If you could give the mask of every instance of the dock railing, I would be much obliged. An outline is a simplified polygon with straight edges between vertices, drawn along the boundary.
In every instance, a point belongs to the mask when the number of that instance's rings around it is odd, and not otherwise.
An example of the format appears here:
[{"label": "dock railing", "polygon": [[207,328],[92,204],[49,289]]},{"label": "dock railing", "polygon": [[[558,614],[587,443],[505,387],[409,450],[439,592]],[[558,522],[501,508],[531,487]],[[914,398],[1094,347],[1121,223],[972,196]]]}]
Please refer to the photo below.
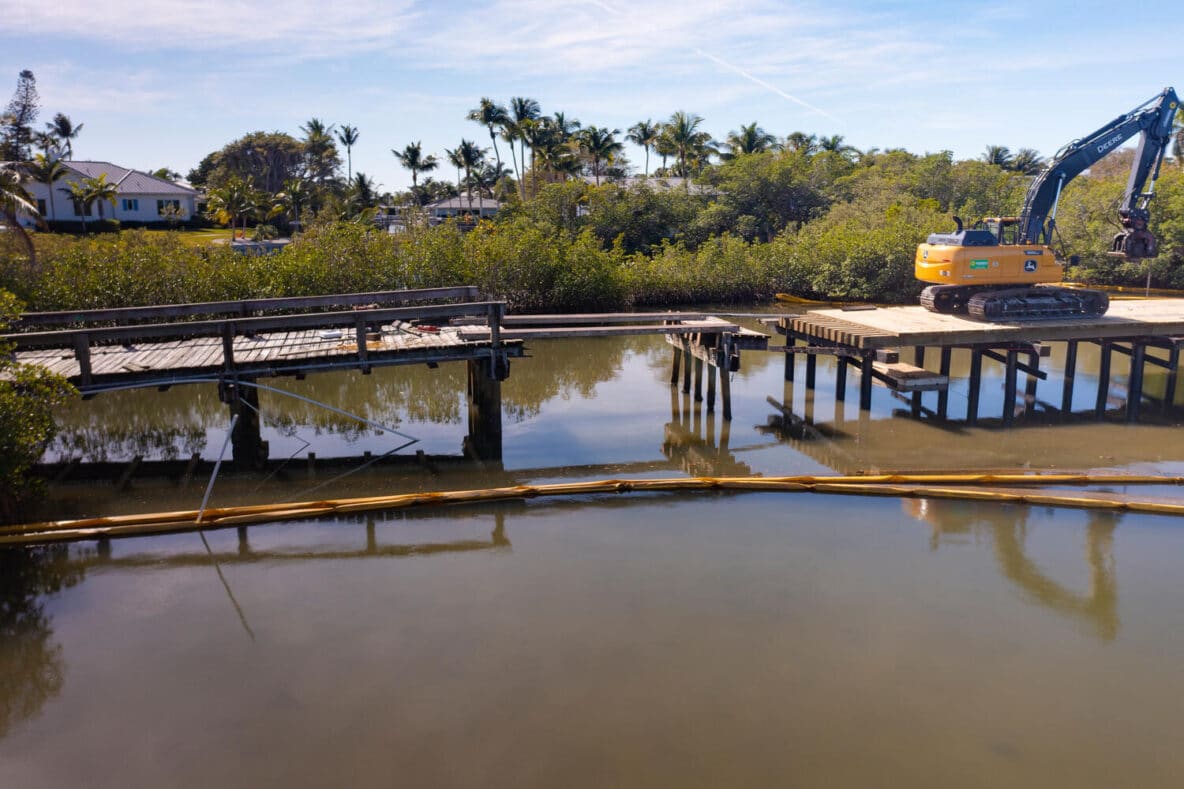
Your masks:
[{"label": "dock railing", "polygon": [[[239,335],[254,337],[266,332],[318,328],[353,328],[356,335],[358,362],[365,369],[369,363],[367,335],[371,326],[398,321],[440,322],[462,317],[479,317],[489,322],[491,353],[500,351],[500,327],[506,311],[504,301],[469,301],[396,307],[379,305],[476,298],[479,290],[473,286],[458,287],[182,304],[91,310],[27,313],[21,315],[17,329],[49,325],[67,325],[73,328],[38,331],[19,331],[2,336],[18,350],[41,348],[73,349],[79,365],[79,382],[84,389],[92,382],[91,350],[94,346],[153,340],[176,340],[203,337],[221,337],[223,349],[222,371],[231,374],[235,373],[234,338]],[[229,314],[234,316],[199,320],[176,320],[180,318]],[[348,305],[350,310],[312,311]]]}]

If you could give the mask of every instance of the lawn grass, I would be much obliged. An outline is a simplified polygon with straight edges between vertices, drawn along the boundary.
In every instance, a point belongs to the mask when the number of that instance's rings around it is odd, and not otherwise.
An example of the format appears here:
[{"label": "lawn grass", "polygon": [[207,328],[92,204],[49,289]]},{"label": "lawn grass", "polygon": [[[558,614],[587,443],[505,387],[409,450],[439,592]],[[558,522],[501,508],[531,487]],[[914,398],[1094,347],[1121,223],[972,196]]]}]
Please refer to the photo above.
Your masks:
[{"label": "lawn grass", "polygon": [[187,245],[195,247],[207,246],[213,243],[225,243],[229,240],[231,232],[229,228],[209,228],[193,230],[186,229],[170,230],[164,230],[150,229],[143,231],[149,234],[161,236],[168,234],[174,234]]}]

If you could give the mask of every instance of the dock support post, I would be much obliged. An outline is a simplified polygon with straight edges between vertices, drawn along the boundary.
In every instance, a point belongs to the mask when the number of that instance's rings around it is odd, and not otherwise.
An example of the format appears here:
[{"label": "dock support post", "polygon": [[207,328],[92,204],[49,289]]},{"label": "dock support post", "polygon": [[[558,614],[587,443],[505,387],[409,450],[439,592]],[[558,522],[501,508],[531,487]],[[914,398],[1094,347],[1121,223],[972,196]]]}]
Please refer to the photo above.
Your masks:
[{"label": "dock support post", "polygon": [[731,357],[732,345],[729,337],[721,337],[720,345],[717,356],[720,376],[720,392],[723,409],[723,419],[727,422],[732,419],[731,394],[730,389]]},{"label": "dock support post", "polygon": [[1128,422],[1136,422],[1139,416],[1142,396],[1145,364],[1146,345],[1136,339],[1132,344],[1128,390],[1128,397],[1126,418]]},{"label": "dock support post", "polygon": [[691,389],[691,380],[692,376],[693,360],[688,340],[683,340],[684,344],[682,352],[683,354],[683,380],[682,389],[683,393],[690,393]]},{"label": "dock support post", "polygon": [[[794,379],[795,371],[796,353],[786,352],[784,366],[784,380],[792,382]],[[787,349],[793,349],[796,345],[796,338],[792,335],[787,335],[786,342]]]},{"label": "dock support post", "polygon": [[840,355],[836,355],[836,391],[835,396],[836,402],[841,402],[845,399],[847,378],[847,370],[848,362],[847,357]]},{"label": "dock support post", "polygon": [[1163,411],[1166,413],[1173,409],[1176,394],[1180,357],[1180,346],[1177,344],[1173,344],[1169,351],[1167,374],[1164,399],[1163,404]]},{"label": "dock support post", "polygon": [[1112,348],[1110,342],[1104,340],[1099,343],[1100,353],[1097,396],[1095,404],[1095,417],[1099,419],[1104,417],[1110,389],[1111,355]]},{"label": "dock support post", "polygon": [[268,442],[262,441],[259,408],[259,390],[254,386],[243,384],[251,382],[234,381],[228,388],[230,395],[229,403],[232,413],[238,416],[231,436],[232,458],[235,465],[241,468],[259,468],[266,464],[269,452]]},{"label": "dock support post", "polygon": [[937,411],[939,418],[943,419],[947,418],[948,412],[949,390],[948,384],[951,367],[952,350],[948,347],[942,347],[940,355],[940,375],[944,376],[947,382],[947,386],[938,391],[938,407]]},{"label": "dock support post", "polygon": [[488,358],[479,358],[468,361],[469,433],[466,439],[466,447],[481,461],[500,461],[502,457],[502,429],[501,382],[495,372],[492,361]]},{"label": "dock support post", "polygon": [[1064,368],[1064,375],[1061,408],[1061,416],[1063,420],[1072,413],[1073,396],[1076,371],[1078,344],[1078,340],[1070,340],[1067,344]]},{"label": "dock support post", "polygon": [[806,355],[806,378],[805,383],[807,391],[815,390],[816,380],[817,358],[816,354],[811,353]]},{"label": "dock support post", "polygon": [[700,357],[696,356],[694,362],[694,400],[697,402],[703,402],[703,383],[704,365],[703,361]]},{"label": "dock support post", "polygon": [[1038,351],[1034,350],[1028,353],[1028,368],[1025,392],[1024,408],[1025,417],[1034,410],[1036,401],[1038,383],[1040,379],[1037,373],[1039,373],[1040,357]]},{"label": "dock support post", "polygon": [[981,392],[982,376],[982,366],[983,352],[981,347],[976,346],[971,349],[967,414],[967,425],[975,425],[977,422]]},{"label": "dock support post", "polygon": [[1017,389],[1017,351],[1013,349],[1008,349],[1006,357],[1004,395],[1002,422],[1003,426],[1009,427],[1014,423]]},{"label": "dock support post", "polygon": [[80,384],[83,388],[88,387],[92,382],[92,365],[89,344],[89,334],[85,332],[81,332],[74,336],[75,352],[75,357],[79,363],[80,377],[79,375]]},{"label": "dock support post", "polygon": [[718,365],[719,357],[719,349],[721,342],[720,336],[716,335],[714,344],[712,350],[714,363],[710,363],[706,366],[707,384],[707,390],[706,407],[709,414],[713,413],[716,399],[716,375],[724,375],[725,371]]},{"label": "dock support post", "polygon": [[861,362],[860,395],[860,409],[863,411],[870,411],[871,407],[874,354],[865,352]]},{"label": "dock support post", "polygon": [[[921,416],[922,398],[922,392],[916,391],[911,394],[911,415],[915,418]],[[919,368],[924,368],[926,349],[924,346],[914,346],[914,365]]]},{"label": "dock support post", "polygon": [[671,386],[677,386],[680,374],[680,364],[682,356],[682,349],[676,346],[673,349],[673,354],[672,373],[670,382]]}]

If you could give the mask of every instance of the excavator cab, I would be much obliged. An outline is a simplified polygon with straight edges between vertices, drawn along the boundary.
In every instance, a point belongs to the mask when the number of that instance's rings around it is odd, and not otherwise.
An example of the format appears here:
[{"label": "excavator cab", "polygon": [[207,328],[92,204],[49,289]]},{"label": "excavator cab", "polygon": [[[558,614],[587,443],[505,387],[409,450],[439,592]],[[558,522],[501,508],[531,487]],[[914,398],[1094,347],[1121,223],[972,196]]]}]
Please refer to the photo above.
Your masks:
[{"label": "excavator cab", "polygon": [[991,232],[996,239],[996,243],[1003,245],[1014,245],[1019,243],[1020,222],[1018,217],[993,217],[982,220],[982,225]]}]

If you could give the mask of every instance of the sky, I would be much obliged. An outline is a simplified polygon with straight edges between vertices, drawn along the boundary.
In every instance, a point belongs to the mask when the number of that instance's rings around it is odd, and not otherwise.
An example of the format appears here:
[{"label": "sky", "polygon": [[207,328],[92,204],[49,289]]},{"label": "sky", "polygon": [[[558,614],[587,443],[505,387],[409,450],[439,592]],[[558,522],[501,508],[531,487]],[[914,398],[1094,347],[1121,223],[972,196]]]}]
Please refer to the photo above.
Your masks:
[{"label": "sky", "polygon": [[[85,126],[75,144],[75,159],[107,161],[144,171],[165,167],[187,174],[206,155],[251,131],[283,131],[297,136],[309,118],[360,129],[352,166],[375,180],[383,191],[405,189],[411,178],[390,152],[416,140],[437,157],[466,138],[490,148],[488,132],[464,117],[485,95],[504,105],[515,95],[535,98],[543,110],[623,132],[640,120],[664,121],[678,109],[703,117],[703,129],[719,140],[751,121],[781,138],[794,131],[841,136],[857,149],[901,147],[917,153],[951,150],[956,158],[978,158],[989,144],[1033,148],[1047,156],[1171,86],[1184,92],[1184,47],[1180,47],[1179,0],[1137,2],[949,2],[722,0],[257,0],[119,0],[115,2],[0,0],[0,103],[7,104],[22,68],[34,71],[41,100],[40,125],[60,111]],[[629,144],[625,153],[636,171],[644,167],[644,152]]]}]

